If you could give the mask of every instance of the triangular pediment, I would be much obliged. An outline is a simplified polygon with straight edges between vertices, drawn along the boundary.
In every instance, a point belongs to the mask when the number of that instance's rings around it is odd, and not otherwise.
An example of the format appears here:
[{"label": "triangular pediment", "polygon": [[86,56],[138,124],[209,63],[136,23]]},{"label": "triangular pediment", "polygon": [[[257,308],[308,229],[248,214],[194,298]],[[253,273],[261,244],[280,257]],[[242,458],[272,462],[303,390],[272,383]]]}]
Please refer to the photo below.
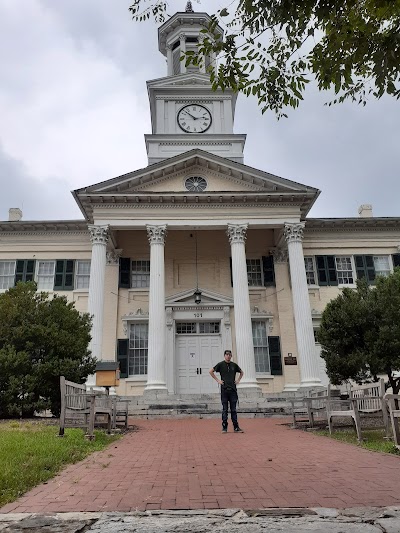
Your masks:
[{"label": "triangular pediment", "polygon": [[154,193],[163,194],[188,194],[185,184],[185,178],[195,175],[203,176],[207,182],[207,186],[205,190],[197,194],[205,195],[211,193],[225,192],[240,193],[253,192],[290,194],[309,193],[318,194],[318,190],[251,167],[198,149],[195,149],[136,171],[75,191],[77,195],[81,193],[94,193],[106,195],[115,194],[133,195]]},{"label": "triangular pediment", "polygon": [[[233,306],[233,298],[211,291],[205,289],[199,288],[201,292],[201,305]],[[196,289],[194,286],[194,288],[169,296],[166,300],[166,306],[182,305],[183,304],[187,305],[192,303],[194,307],[199,307],[194,301],[194,293]]]},{"label": "triangular pediment", "polygon": [[165,89],[171,88],[190,85],[204,86],[211,87],[210,79],[208,75],[197,72],[190,72],[192,73],[180,74],[151,80],[147,82],[147,86],[149,91],[154,89],[167,88]]}]

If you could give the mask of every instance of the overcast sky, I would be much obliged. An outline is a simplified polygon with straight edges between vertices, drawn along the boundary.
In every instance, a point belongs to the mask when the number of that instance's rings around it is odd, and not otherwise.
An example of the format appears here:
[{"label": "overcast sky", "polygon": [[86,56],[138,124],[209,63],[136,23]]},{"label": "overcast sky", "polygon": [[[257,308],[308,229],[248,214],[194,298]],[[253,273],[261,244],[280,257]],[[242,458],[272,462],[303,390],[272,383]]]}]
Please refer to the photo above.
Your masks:
[{"label": "overcast sky", "polygon": [[[7,220],[9,207],[21,207],[24,220],[83,218],[70,191],[147,166],[147,160],[143,134],[151,132],[146,80],[166,76],[166,61],[157,48],[157,27],[151,22],[141,24],[133,22],[128,11],[130,0],[0,0],[0,220]],[[372,203],[374,216],[400,216],[399,135],[399,102],[389,98],[373,101],[362,107],[352,104],[330,107],[322,105],[330,97],[311,88],[299,110],[290,111],[289,118],[278,122],[272,113],[261,114],[255,100],[238,97],[235,133],[246,133],[245,164],[321,189],[321,194],[309,215],[315,217],[356,217],[359,204]],[[193,2],[194,10],[212,12],[226,2],[208,0],[199,5]],[[169,2],[171,14],[185,8],[186,0],[173,0]]]}]

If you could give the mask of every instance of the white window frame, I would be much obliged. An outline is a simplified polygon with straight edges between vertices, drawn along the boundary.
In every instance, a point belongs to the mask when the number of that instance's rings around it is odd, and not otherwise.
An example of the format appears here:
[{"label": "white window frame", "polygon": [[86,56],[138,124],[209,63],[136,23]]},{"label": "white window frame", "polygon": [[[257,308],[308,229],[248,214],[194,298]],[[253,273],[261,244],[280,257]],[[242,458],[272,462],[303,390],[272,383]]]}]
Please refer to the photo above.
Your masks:
[{"label": "white window frame", "polygon": [[[258,377],[265,376],[271,376],[271,367],[269,349],[268,338],[269,326],[270,328],[269,320],[264,318],[252,317],[252,335],[254,352],[257,347],[266,349],[266,360],[268,361],[269,371],[257,371],[257,361],[256,364],[256,373]],[[265,330],[266,346],[255,346],[254,341],[253,323],[263,323]],[[256,360],[256,353],[254,353],[255,357]]]},{"label": "white window frame", "polygon": [[[89,259],[82,259],[78,260],[75,260],[74,279],[74,290],[87,290],[89,289],[90,279],[90,270],[91,260]],[[83,274],[79,273],[79,265],[83,263],[88,263],[89,265],[89,274]],[[78,282],[84,278],[88,278],[87,282],[87,286],[82,287],[78,287]]]},{"label": "white window frame", "polygon": [[312,271],[314,278],[314,283],[309,283],[308,277],[307,275],[310,271],[307,270],[306,266],[306,262],[304,261],[306,275],[307,283],[308,287],[314,287],[319,285],[315,259],[315,256],[306,255],[305,257],[304,255],[304,260],[309,259],[311,259],[312,265]]},{"label": "white window frame", "polygon": [[[260,287],[264,287],[264,280],[263,263],[262,258],[256,258],[246,257],[246,268],[248,287],[251,288]],[[249,283],[249,271],[248,267],[249,267],[248,261],[258,261],[260,268],[261,279],[261,283],[259,284],[254,285]]]},{"label": "white window frame", "polygon": [[[137,321],[129,323],[128,338],[128,362],[127,360],[128,378],[126,379],[133,378],[139,378],[143,379],[147,376],[148,370],[148,354],[149,328],[148,330],[149,325],[148,321]],[[130,371],[130,366],[131,352],[136,350],[146,350],[147,361],[146,365],[147,373],[131,374]],[[132,338],[131,333],[134,327],[141,326],[145,326],[143,325],[147,326],[147,342],[142,346],[132,346],[131,343]],[[146,339],[138,339],[143,341]]]},{"label": "white window frame", "polygon": [[[335,255],[335,266],[338,284],[339,287],[354,287],[356,284],[356,274],[354,262],[354,255],[346,255],[342,254],[344,255]],[[337,258],[338,259],[349,259],[350,261],[350,265],[351,269],[349,270],[338,270]],[[339,280],[339,272],[349,272],[351,271],[352,278],[352,282],[350,283],[344,283],[340,281]]]},{"label": "white window frame", "polygon": [[[393,271],[393,265],[391,256],[387,254],[375,254],[377,255],[373,255],[373,259],[375,272],[375,277],[382,275],[386,277],[390,275]],[[385,274],[379,274],[376,267],[375,260],[376,259],[381,259],[379,258],[383,258],[387,259],[388,267],[388,268],[385,272],[387,273]]]},{"label": "white window frame", "polygon": [[[149,289],[150,283],[150,260],[148,259],[131,259],[130,270],[130,285],[131,289],[135,289],[144,290]],[[134,286],[133,279],[134,274],[140,275],[144,276],[145,274],[147,280],[147,284],[143,286]],[[133,271],[133,265],[134,261],[136,263],[142,262],[140,263],[148,263],[149,268],[148,272],[143,270],[144,271],[138,270]]]},{"label": "white window frame", "polygon": [[0,279],[11,278],[12,276],[12,279],[10,279],[11,283],[8,287],[3,287],[1,283],[0,288],[0,292],[4,292],[13,287],[14,287],[15,283],[15,282],[16,260],[14,260],[2,259],[1,261],[0,259],[0,263],[7,263],[14,264],[13,274],[6,274],[8,275],[2,274],[0,275]]},{"label": "white window frame", "polygon": [[[37,289],[38,291],[42,291],[49,292],[54,291],[54,280],[55,274],[56,260],[50,260],[38,259],[37,261],[36,259],[35,272],[35,280],[37,284]],[[53,264],[52,284],[51,288],[46,288],[40,287],[40,278],[44,277],[49,278],[50,278],[50,274],[46,276],[40,275],[39,274],[40,264],[43,264],[41,263],[46,263]]]}]

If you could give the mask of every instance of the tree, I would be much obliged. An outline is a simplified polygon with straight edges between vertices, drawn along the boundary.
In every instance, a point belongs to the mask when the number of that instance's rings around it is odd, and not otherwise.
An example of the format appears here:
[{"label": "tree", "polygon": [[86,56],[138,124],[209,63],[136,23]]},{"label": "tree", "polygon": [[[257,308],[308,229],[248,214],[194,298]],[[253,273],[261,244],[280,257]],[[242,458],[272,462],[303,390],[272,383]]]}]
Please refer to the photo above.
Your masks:
[{"label": "tree", "polygon": [[325,360],[328,375],[332,383],[339,384],[350,379],[359,382],[370,380],[377,381],[379,374],[386,374],[395,395],[400,391],[400,377],[396,377],[395,371],[400,370],[400,269],[396,269],[394,273],[387,277],[377,277],[376,287],[372,288],[365,280],[358,280],[356,289],[345,288],[339,296],[328,303],[322,315],[321,326],[318,332],[318,340],[321,344],[321,355]]},{"label": "tree", "polygon": [[[236,9],[231,15],[226,7],[213,14],[213,22],[204,32],[204,40],[197,55],[187,52],[186,63],[200,64],[203,54],[216,53],[222,58],[216,71],[209,67],[210,78],[214,90],[229,88],[256,97],[263,113],[268,110],[274,111],[279,118],[286,115],[285,110],[288,106],[296,108],[303,99],[306,86],[311,80],[315,80],[320,91],[334,90],[335,96],[329,105],[349,100],[365,105],[369,96],[379,99],[385,94],[400,98],[400,0],[239,0]],[[152,17],[158,22],[162,22],[168,17],[166,2],[159,0],[136,0],[129,9],[136,20],[146,20]],[[223,41],[215,31],[217,23],[227,30]]]},{"label": "tree", "polygon": [[88,375],[94,372],[96,362],[87,348],[90,340],[91,320],[88,314],[80,314],[64,296],[49,297],[49,294],[36,292],[36,283],[21,283],[0,295],[0,416],[31,416],[35,410],[50,408],[53,414],[58,416],[60,408],[60,396],[59,381],[60,375],[65,375],[67,379],[81,383],[85,381]]}]

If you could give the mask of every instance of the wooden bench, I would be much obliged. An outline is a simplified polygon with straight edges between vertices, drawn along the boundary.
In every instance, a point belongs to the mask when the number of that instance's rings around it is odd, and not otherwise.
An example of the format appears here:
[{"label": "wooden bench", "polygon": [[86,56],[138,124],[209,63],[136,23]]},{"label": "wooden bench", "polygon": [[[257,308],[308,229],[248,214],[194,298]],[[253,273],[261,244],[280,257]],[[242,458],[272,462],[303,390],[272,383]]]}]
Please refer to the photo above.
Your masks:
[{"label": "wooden bench", "polygon": [[336,417],[344,418],[348,417],[352,418],[356,429],[358,442],[362,440],[362,432],[361,423],[362,415],[371,415],[377,413],[381,413],[387,438],[390,434],[388,415],[384,397],[385,393],[384,380],[380,378],[379,382],[360,385],[351,385],[349,391],[349,395],[348,399],[342,399],[330,397],[327,403],[327,411],[329,432],[332,433],[333,425],[333,418]]},{"label": "wooden bench", "polygon": [[396,448],[400,450],[400,431],[399,427],[400,411],[400,395],[396,394],[385,394],[385,400],[389,408],[390,419],[393,433],[393,437]]},{"label": "wooden bench", "polygon": [[116,396],[112,396],[112,429],[116,429],[121,425],[124,429],[128,429],[128,412],[129,400],[124,400]]},{"label": "wooden bench", "polygon": [[306,419],[309,423],[310,427],[314,427],[315,423],[315,417],[322,417],[327,420],[326,404],[328,397],[329,391],[326,387],[321,389],[311,390],[307,392],[307,395],[301,398],[293,398],[289,399],[291,406],[293,421],[292,427],[297,427],[298,418]]},{"label": "wooden bench", "polygon": [[61,403],[59,436],[64,436],[65,428],[73,428],[77,427],[86,429],[86,434],[90,439],[94,438],[94,429],[96,421],[96,416],[100,415],[106,419],[108,434],[111,430],[113,417],[111,397],[103,394],[101,395],[91,392],[87,393],[86,386],[66,380],[64,376],[60,376],[60,381]]}]

